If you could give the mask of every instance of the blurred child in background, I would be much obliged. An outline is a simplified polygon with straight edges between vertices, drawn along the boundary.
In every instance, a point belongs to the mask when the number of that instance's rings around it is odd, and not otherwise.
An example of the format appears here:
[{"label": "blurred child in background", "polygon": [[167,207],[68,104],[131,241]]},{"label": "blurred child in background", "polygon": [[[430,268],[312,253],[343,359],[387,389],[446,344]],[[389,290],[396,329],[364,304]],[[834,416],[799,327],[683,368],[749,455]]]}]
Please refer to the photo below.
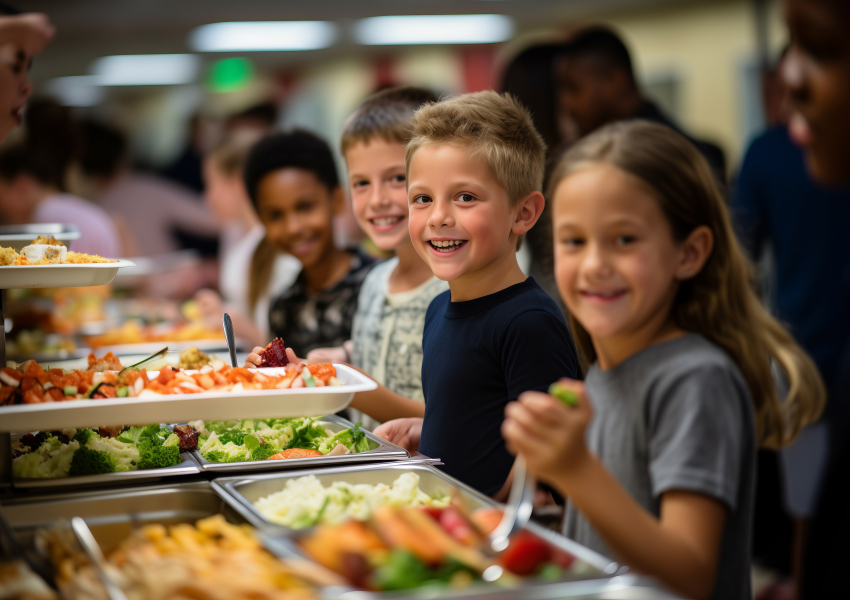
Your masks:
[{"label": "blurred child in background", "polygon": [[308,131],[296,131],[269,135],[253,147],[246,161],[244,176],[247,193],[265,229],[268,241],[280,252],[293,255],[301,264],[301,271],[293,285],[274,300],[269,311],[269,326],[272,337],[281,337],[300,357],[319,347],[340,346],[351,337],[352,321],[360,288],[375,260],[359,252],[336,248],[333,236],[333,217],[345,208],[344,195],[339,183],[332,152],[325,142]]},{"label": "blurred child in background", "polygon": [[[528,392],[508,406],[502,431],[511,449],[525,457],[531,470],[568,498],[563,533],[579,542],[656,579],[688,598],[750,599],[750,552],[756,443],[775,448],[790,444],[803,426],[820,415],[826,393],[815,365],[761,305],[750,283],[750,267],[738,244],[708,164],[685,138],[664,126],[638,121],[608,126],[573,146],[553,173],[549,196],[554,198],[556,278],[584,359],[591,364],[585,383],[562,380],[578,400],[572,409],[547,394]],[[768,356],[782,369],[790,391],[785,399],[779,399]]]},{"label": "blurred child in background", "polygon": [[264,344],[269,337],[268,312],[271,300],[290,287],[300,271],[300,262],[292,256],[278,252],[267,239],[265,229],[258,218],[245,189],[243,174],[245,160],[251,148],[262,137],[258,131],[239,131],[226,137],[205,158],[203,165],[206,202],[222,227],[219,249],[220,265],[219,290],[221,295],[210,289],[201,290],[195,295],[208,327],[220,328],[223,313],[227,311],[232,320],[235,336],[254,346]]},{"label": "blurred child in background", "polygon": [[22,113],[27,99],[32,92],[32,86],[29,80],[29,71],[33,57],[42,51],[55,34],[55,30],[45,15],[38,13],[29,13],[20,15],[0,16],[0,143],[4,140],[14,127],[21,125],[23,117]]},{"label": "blurred child in background", "polygon": [[[395,257],[375,267],[366,278],[360,292],[354,322],[351,343],[340,349],[318,349],[308,355],[308,361],[323,356],[338,362],[350,362],[396,394],[422,402],[424,398],[421,376],[423,331],[426,311],[434,297],[448,289],[448,284],[434,277],[429,266],[417,253],[411,241],[408,226],[408,206],[405,167],[405,146],[409,137],[410,119],[419,106],[439,100],[433,92],[419,88],[403,87],[382,91],[366,99],[347,121],[342,136],[341,149],[347,165],[354,212],[360,226],[379,249],[396,253]],[[366,429],[374,429],[380,422],[353,409],[352,419],[362,421]]]}]

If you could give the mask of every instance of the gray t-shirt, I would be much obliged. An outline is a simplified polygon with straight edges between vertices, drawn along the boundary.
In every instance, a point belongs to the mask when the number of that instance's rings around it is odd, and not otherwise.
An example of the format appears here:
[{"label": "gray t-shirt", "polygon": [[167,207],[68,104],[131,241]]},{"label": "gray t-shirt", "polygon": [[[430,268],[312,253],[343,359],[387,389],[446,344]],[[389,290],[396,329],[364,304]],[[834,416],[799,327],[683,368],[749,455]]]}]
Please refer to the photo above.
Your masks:
[{"label": "gray t-shirt", "polygon": [[[700,335],[688,334],[677,339],[647,348],[611,369],[601,372],[596,364],[590,368],[585,382],[594,413],[586,433],[588,446],[637,502],[655,516],[659,516],[661,495],[666,491],[683,490],[701,493],[720,501],[728,510],[721,542],[713,599],[751,599],[750,571],[751,539],[755,473],[755,427],[750,392],[743,375],[729,357],[719,348]],[[563,531],[566,536],[608,557],[615,557],[588,522],[568,501]]]}]

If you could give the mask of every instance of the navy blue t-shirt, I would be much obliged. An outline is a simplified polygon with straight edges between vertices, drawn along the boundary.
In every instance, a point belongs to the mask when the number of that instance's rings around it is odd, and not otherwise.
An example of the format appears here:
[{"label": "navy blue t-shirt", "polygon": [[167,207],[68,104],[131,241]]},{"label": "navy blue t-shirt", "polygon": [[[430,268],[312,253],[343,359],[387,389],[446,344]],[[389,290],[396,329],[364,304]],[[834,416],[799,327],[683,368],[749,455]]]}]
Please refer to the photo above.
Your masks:
[{"label": "navy blue t-shirt", "polygon": [[[829,189],[815,183],[806,171],[804,152],[791,141],[786,127],[777,127],[763,134],[752,143],[743,162],[732,200],[732,209],[742,240],[754,256],[758,257],[770,240],[775,260],[775,277],[772,294],[774,312],[818,366],[827,386],[832,386],[838,376],[840,357],[850,338],[850,247],[847,233],[850,222],[850,189]],[[834,410],[834,403],[828,402],[827,412]]]},{"label": "navy blue t-shirt", "polygon": [[579,371],[574,346],[562,314],[555,303],[531,277],[494,294],[464,302],[450,302],[450,291],[437,296],[430,305],[426,314],[423,342],[422,380],[426,406],[419,452],[444,461],[444,471],[485,494],[492,495],[500,490],[508,477],[514,458],[507,450],[500,430],[506,404],[528,390],[545,391],[551,383],[563,377],[577,378]]}]

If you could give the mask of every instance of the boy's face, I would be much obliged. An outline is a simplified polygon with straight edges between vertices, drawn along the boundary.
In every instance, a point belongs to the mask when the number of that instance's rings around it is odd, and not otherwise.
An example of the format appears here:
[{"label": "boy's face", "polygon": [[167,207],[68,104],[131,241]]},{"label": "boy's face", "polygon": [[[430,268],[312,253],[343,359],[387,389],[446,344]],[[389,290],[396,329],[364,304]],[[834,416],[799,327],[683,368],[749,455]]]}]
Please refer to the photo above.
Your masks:
[{"label": "boy's face", "polygon": [[333,245],[333,217],[341,209],[342,195],[339,189],[330,190],[311,172],[297,168],[285,168],[268,173],[259,183],[257,194],[257,210],[260,220],[266,228],[268,238],[280,251],[291,254],[299,260],[305,269],[315,265]]},{"label": "boy's face", "polygon": [[395,251],[401,244],[409,243],[410,237],[408,226],[408,201],[405,171],[405,145],[398,143],[390,142],[377,138],[367,144],[357,143],[346,152],[345,157],[349,174],[349,180],[354,212],[360,226],[363,230],[380,249],[387,251]]},{"label": "boy's face", "polygon": [[415,153],[411,162],[408,194],[410,235],[416,251],[430,267],[434,275],[442,280],[451,281],[498,264],[498,259],[516,250],[516,235],[511,234],[516,211],[510,207],[506,193],[483,163],[471,160],[465,148],[449,144],[437,146],[424,146]]},{"label": "boy's face", "polygon": [[789,91],[794,110],[789,123],[789,130],[794,141],[805,149],[808,167],[814,177],[825,183],[837,183],[850,181],[850,37],[846,34],[850,26],[850,4],[845,0],[786,0],[785,15],[791,38],[788,52],[782,63],[781,73]]}]

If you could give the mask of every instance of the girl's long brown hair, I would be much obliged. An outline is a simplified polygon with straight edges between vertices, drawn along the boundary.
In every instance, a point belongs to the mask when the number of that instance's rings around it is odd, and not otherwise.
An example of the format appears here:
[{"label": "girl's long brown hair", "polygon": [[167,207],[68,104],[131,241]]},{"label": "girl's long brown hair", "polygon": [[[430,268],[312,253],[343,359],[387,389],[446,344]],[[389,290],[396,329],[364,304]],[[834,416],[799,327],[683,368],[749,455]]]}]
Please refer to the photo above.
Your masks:
[{"label": "girl's long brown hair", "polygon": [[[551,200],[559,183],[570,174],[592,163],[609,164],[640,180],[656,197],[670,225],[675,241],[682,242],[697,226],[707,226],[714,235],[714,247],[702,270],[693,277],[682,282],[672,309],[674,322],[684,330],[699,333],[723,349],[739,367],[747,382],[755,407],[758,439],[763,447],[780,448],[792,442],[804,426],[818,418],[825,403],[825,388],[815,365],[783,327],[765,310],[754,291],[752,269],[735,236],[729,214],[707,162],[690,142],[669,128],[644,121],[629,121],[610,125],[580,141],[565,154],[553,171],[547,196]],[[596,354],[588,332],[571,315],[570,322],[579,350],[588,364],[596,360]],[[785,400],[780,399],[771,371],[771,358],[782,368],[789,387]]]}]

